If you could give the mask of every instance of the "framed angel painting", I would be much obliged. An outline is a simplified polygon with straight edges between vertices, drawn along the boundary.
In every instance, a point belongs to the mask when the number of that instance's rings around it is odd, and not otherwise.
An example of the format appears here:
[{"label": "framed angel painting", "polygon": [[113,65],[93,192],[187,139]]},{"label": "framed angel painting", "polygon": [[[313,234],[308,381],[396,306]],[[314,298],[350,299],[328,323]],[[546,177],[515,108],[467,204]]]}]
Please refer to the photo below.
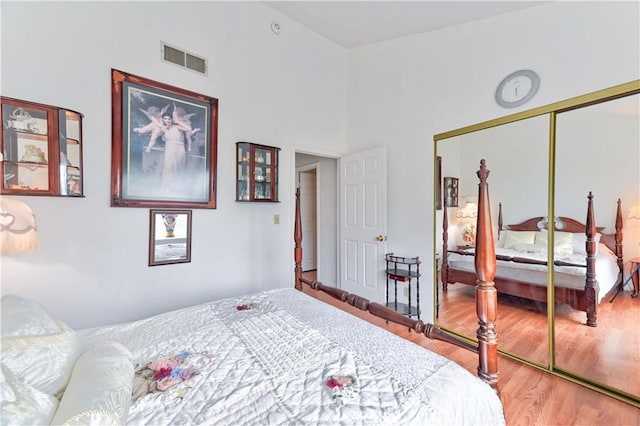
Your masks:
[{"label": "framed angel painting", "polygon": [[112,207],[216,208],[217,124],[219,100],[165,84],[112,69]]}]

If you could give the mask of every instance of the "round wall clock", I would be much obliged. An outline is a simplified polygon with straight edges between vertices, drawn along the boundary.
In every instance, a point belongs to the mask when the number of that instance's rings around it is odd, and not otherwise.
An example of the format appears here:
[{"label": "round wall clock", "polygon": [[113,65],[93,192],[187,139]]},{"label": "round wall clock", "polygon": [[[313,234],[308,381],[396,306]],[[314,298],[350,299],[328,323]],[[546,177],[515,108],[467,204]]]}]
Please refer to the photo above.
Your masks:
[{"label": "round wall clock", "polygon": [[539,76],[532,70],[523,69],[514,72],[505,77],[498,86],[495,93],[495,99],[498,104],[505,108],[512,108],[521,106],[528,102],[537,93],[540,83]]}]

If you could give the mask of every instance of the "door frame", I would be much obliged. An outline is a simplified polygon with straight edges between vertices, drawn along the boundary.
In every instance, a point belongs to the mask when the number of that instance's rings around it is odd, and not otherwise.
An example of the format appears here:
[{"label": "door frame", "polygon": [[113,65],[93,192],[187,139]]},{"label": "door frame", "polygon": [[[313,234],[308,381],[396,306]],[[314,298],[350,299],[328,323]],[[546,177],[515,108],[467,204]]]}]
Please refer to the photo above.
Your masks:
[{"label": "door frame", "polygon": [[[319,178],[320,171],[319,170],[319,163],[318,161],[305,165],[304,166],[296,167],[296,188],[299,187],[300,183],[298,179],[299,174],[313,170],[315,170],[315,179],[316,201],[315,217],[316,229],[316,237],[315,258],[316,271],[319,271],[321,267],[319,252],[321,237],[320,233],[318,231],[318,211],[319,201],[320,195],[318,190],[319,184],[320,179]],[[304,261],[304,251],[303,253],[303,263]],[[304,246],[304,238],[302,243]]]},{"label": "door frame", "polygon": [[[311,149],[307,147],[294,147],[290,170],[291,182],[291,205],[292,219],[290,225],[290,253],[293,253],[295,246],[293,232],[294,232],[293,225],[295,218],[295,204],[296,190],[298,186],[296,160],[296,154],[302,154],[324,158],[333,159],[337,162],[340,156],[345,154],[327,151]],[[317,269],[317,276],[320,277],[322,264],[320,255],[321,239],[320,233],[318,232],[316,243]],[[337,244],[334,253],[336,264],[336,282],[340,276],[340,261]],[[320,195],[319,187],[320,173],[316,172],[316,195],[317,199],[316,212],[316,216],[319,206],[318,199]],[[336,204],[336,209],[334,213],[337,221],[340,206],[340,202],[338,198]],[[293,264],[290,270],[291,277],[289,281],[293,283],[295,279]],[[339,232],[338,228],[336,225],[335,236],[337,241]],[[334,283],[323,283],[329,285],[334,285],[339,286],[338,282]],[[338,197],[338,187],[336,186],[335,191],[336,197]],[[339,176],[336,175],[336,181]],[[317,219],[317,227],[319,222]]]}]

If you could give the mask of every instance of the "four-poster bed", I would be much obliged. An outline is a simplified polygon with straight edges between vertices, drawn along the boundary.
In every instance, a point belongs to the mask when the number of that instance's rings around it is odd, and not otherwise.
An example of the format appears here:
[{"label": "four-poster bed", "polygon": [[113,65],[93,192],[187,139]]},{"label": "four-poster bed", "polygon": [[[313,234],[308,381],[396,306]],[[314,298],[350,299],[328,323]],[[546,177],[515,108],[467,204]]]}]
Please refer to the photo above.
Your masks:
[{"label": "four-poster bed", "polygon": [[[296,202],[295,235],[295,288],[290,286],[201,304],[127,323],[74,331],[52,318],[40,304],[10,295],[2,297],[2,369],[0,377],[12,394],[3,393],[2,416],[7,424],[208,424],[225,425],[248,424],[390,424],[415,425],[436,424],[505,425],[504,412],[495,388],[498,377],[496,332],[496,293],[492,282],[495,265],[486,179],[489,173],[483,161],[479,171],[481,210],[477,247],[486,247],[486,254],[477,258],[478,345],[457,341],[430,324],[404,317],[379,304],[301,277],[301,237],[299,197]],[[454,362],[299,290],[304,283],[379,317],[407,326],[418,333],[465,347],[479,354],[478,378]]]},{"label": "four-poster bed", "polygon": [[[589,192],[586,224],[569,217],[556,217],[553,225],[557,239],[554,249],[554,281],[555,302],[569,305],[574,309],[586,312],[586,325],[597,327],[597,305],[621,280],[623,265],[622,240],[622,215],[621,200],[617,202],[615,232],[610,234],[603,233],[604,227],[595,227],[593,196]],[[494,281],[498,294],[506,294],[540,302],[547,302],[547,243],[546,230],[549,225],[545,217],[533,217],[522,222],[504,227],[502,221],[502,203],[500,203],[498,218],[497,269]],[[447,291],[447,285],[457,283],[475,285],[475,275],[469,265],[474,254],[473,250],[452,250],[448,241],[448,223],[445,209],[443,227],[443,259],[441,273],[443,291]],[[535,238],[542,239],[542,244],[535,243]]]},{"label": "four-poster bed", "polygon": [[489,384],[495,385],[498,379],[497,352],[497,335],[495,331],[495,324],[497,313],[497,293],[493,283],[496,267],[496,261],[492,229],[488,186],[487,179],[489,175],[485,160],[482,160],[477,175],[479,180],[477,230],[476,235],[476,255],[474,265],[473,282],[476,287],[476,307],[479,327],[477,331],[478,345],[454,337],[432,324],[425,324],[420,320],[412,319],[386,307],[382,304],[373,302],[354,294],[302,277],[302,250],[301,245],[302,237],[299,190],[296,194],[296,210],[294,235],[295,245],[294,253],[295,263],[295,287],[302,291],[303,283],[316,290],[322,291],[339,300],[388,321],[406,326],[410,329],[429,338],[448,342],[473,351],[479,354],[478,376]]}]

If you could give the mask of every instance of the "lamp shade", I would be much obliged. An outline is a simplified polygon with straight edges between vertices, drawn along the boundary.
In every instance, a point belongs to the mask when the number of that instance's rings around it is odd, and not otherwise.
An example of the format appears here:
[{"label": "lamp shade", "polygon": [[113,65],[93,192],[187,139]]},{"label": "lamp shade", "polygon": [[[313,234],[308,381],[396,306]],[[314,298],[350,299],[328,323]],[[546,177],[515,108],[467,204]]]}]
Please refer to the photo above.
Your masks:
[{"label": "lamp shade", "polygon": [[35,216],[29,206],[23,202],[10,198],[4,197],[0,197],[0,247],[2,252],[21,252],[37,248],[37,232]]},{"label": "lamp shade", "polygon": [[634,206],[633,206],[629,209],[627,217],[630,219],[640,219],[640,205],[636,205]]},{"label": "lamp shade", "polygon": [[459,218],[477,218],[478,208],[474,201],[467,201],[465,206],[457,212],[456,216]]}]

